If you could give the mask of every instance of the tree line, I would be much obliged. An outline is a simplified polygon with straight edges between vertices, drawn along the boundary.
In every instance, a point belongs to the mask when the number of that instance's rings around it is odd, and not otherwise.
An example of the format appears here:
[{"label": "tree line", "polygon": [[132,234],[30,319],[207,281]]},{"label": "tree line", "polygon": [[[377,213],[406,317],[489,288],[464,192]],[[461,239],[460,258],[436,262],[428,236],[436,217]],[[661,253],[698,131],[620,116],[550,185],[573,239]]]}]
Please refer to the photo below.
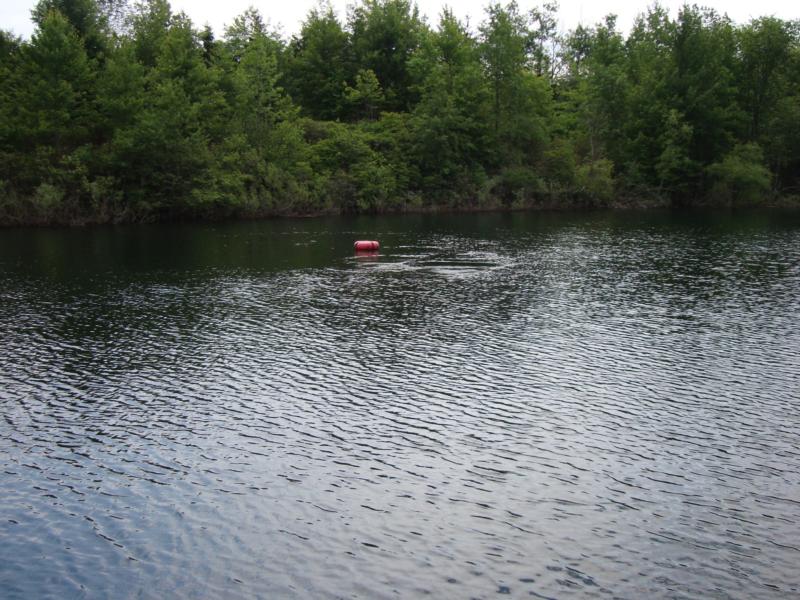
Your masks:
[{"label": "tree line", "polygon": [[427,23],[411,0],[358,0],[342,22],[328,3],[311,10],[298,33],[287,40],[254,8],[235,18],[219,40],[208,26],[198,30],[184,13],[174,13],[167,0],[40,0],[31,14],[36,28],[29,41],[0,30],[0,223],[117,222],[243,216],[545,206],[596,206],[641,201],[665,204],[756,203],[800,193],[800,23],[766,16],[740,26],[710,9],[685,5],[674,18],[658,4],[646,9],[623,36],[613,15],[595,26],[558,31],[556,3],[525,10],[515,3],[490,5],[475,29],[444,8],[436,25]]}]

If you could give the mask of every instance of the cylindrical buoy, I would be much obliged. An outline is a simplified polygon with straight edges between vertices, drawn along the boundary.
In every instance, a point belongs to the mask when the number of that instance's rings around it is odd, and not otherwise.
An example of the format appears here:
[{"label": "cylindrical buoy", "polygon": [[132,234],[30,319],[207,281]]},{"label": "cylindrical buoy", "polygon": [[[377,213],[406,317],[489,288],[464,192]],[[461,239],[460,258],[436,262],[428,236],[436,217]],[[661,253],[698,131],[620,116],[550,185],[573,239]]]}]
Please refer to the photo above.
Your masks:
[{"label": "cylindrical buoy", "polygon": [[356,252],[376,252],[380,249],[380,245],[378,241],[355,241],[354,247]]}]

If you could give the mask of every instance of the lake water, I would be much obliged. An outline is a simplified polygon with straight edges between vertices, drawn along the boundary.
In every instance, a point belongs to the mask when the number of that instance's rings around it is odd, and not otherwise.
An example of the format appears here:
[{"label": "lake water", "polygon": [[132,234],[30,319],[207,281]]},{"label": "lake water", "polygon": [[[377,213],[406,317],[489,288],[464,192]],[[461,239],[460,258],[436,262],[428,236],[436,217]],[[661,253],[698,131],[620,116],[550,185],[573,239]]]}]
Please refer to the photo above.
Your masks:
[{"label": "lake water", "polygon": [[[800,595],[800,213],[623,213],[471,215],[269,221],[254,223],[75,230],[0,230],[0,595],[4,598],[559,598],[786,598]],[[362,237],[383,242],[380,256],[354,257],[351,244]]]}]

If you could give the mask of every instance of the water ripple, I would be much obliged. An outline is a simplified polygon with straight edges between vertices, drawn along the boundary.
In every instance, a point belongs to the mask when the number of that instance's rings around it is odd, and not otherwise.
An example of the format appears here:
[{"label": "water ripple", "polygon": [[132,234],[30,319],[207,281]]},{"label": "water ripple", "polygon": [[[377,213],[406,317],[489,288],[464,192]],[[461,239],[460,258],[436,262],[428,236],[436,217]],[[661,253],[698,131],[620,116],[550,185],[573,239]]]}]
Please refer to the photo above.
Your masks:
[{"label": "water ripple", "polygon": [[[800,225],[673,221],[633,217],[622,223],[600,217],[565,217],[545,224],[531,216],[508,222],[492,215],[427,221],[374,220],[384,245],[380,256],[352,257],[348,247],[357,234],[339,223],[257,224],[180,230],[169,240],[133,230],[117,232],[116,259],[78,253],[72,245],[77,233],[44,232],[41,239],[64,252],[39,254],[40,245],[0,244],[0,492],[0,581],[5,597],[317,597],[625,597],[784,598],[800,593],[800,480],[800,325]],[[125,248],[160,249],[142,262]],[[49,265],[64,253],[84,262]],[[14,255],[25,250],[30,266],[22,270]]]}]

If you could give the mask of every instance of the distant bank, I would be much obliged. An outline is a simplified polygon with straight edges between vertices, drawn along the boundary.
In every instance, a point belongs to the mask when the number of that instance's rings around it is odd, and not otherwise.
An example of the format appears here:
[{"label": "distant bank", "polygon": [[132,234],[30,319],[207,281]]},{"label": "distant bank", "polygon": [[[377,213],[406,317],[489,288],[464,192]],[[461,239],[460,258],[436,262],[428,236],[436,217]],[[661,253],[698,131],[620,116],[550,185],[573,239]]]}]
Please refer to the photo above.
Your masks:
[{"label": "distant bank", "polygon": [[624,36],[613,15],[592,27],[559,32],[555,3],[532,8],[512,3],[490,5],[474,28],[444,9],[438,24],[427,23],[410,0],[357,1],[345,23],[325,4],[310,12],[300,32],[289,40],[271,28],[255,8],[244,12],[218,40],[209,28],[199,29],[182,13],[175,14],[166,0],[131,2],[40,0],[32,14],[37,28],[29,41],[0,32],[0,225],[123,223],[332,214],[377,214],[399,212],[717,205],[796,204],[800,191],[800,28],[796,22],[765,16],[740,25],[711,10],[686,5],[675,18],[658,5],[647,8]]},{"label": "distant bank", "polygon": [[46,219],[39,215],[4,215],[0,223],[0,227],[46,227],[51,226],[82,227],[98,225],[149,224],[157,223],[242,221],[266,219],[299,218],[317,218],[333,216],[423,214],[454,214],[490,212],[528,212],[545,211],[550,212],[601,211],[605,210],[622,211],[640,211],[672,209],[733,210],[765,209],[800,210],[800,196],[787,196],[764,199],[754,203],[728,203],[709,201],[697,202],[674,202],[667,198],[653,196],[640,198],[620,197],[602,201],[577,194],[567,196],[534,198],[510,203],[497,199],[476,203],[431,204],[417,203],[402,204],[398,202],[382,209],[359,213],[336,210],[277,210],[234,213],[229,212],[200,215],[196,214],[153,214],[140,216],[99,214],[91,215],[49,215]]}]

